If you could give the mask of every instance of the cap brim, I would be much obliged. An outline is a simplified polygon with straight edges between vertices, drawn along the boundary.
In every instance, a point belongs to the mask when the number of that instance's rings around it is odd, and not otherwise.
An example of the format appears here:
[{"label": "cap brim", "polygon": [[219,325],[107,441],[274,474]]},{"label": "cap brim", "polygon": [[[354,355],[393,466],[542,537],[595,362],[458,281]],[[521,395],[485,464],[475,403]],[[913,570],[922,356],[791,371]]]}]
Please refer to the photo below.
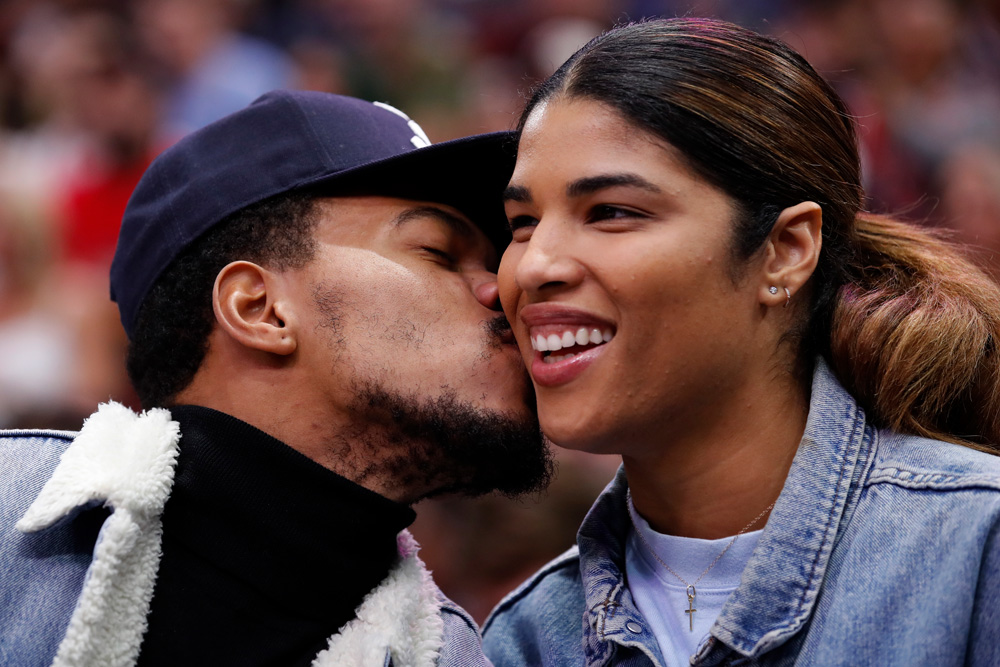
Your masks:
[{"label": "cap brim", "polygon": [[516,157],[516,132],[497,132],[471,136],[435,144],[318,179],[308,186],[335,195],[376,195],[435,202],[452,206],[468,216],[487,236],[501,254],[509,243],[511,237],[503,207],[502,194],[512,174]]}]

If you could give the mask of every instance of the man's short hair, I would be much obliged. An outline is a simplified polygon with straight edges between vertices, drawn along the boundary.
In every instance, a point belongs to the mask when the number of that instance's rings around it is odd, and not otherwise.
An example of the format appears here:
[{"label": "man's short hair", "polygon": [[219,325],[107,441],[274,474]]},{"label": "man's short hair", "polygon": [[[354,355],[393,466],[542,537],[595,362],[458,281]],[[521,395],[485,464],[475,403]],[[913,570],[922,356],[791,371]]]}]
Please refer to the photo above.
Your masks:
[{"label": "man's short hair", "polygon": [[160,276],[143,301],[128,349],[126,365],[128,374],[144,408],[170,405],[175,395],[189,385],[203,360],[208,348],[208,339],[215,322],[212,299],[215,280],[220,270],[233,261],[246,260],[276,271],[300,268],[312,259],[316,246],[313,234],[318,220],[314,196],[304,191],[275,196],[231,214],[184,250]]}]

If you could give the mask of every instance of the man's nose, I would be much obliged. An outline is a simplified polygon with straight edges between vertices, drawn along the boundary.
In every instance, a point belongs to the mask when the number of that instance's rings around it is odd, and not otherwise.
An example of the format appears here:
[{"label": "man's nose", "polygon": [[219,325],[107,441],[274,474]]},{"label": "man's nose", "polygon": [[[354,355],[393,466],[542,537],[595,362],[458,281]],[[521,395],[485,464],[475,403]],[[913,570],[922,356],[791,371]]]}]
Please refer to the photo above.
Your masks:
[{"label": "man's nose", "polygon": [[496,274],[489,273],[483,275],[482,279],[477,280],[473,287],[473,292],[477,300],[484,306],[494,311],[500,311],[499,288]]}]

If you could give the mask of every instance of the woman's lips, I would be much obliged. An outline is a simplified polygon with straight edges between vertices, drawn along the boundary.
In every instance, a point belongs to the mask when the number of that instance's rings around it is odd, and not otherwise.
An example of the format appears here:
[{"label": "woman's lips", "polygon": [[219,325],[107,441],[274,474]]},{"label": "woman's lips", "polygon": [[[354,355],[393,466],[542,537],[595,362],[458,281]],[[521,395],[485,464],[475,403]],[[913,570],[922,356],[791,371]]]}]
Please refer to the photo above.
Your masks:
[{"label": "woman's lips", "polygon": [[534,352],[530,368],[533,379],[541,386],[556,386],[570,381],[575,378],[603,353],[606,346],[615,337],[615,328],[608,322],[585,311],[551,303],[525,305],[518,317],[527,327],[531,347]]},{"label": "woman's lips", "polygon": [[536,351],[533,356],[530,369],[532,377],[537,385],[544,387],[553,387],[570,382],[586,370],[606,349],[606,343],[595,346],[571,348],[563,354]]}]

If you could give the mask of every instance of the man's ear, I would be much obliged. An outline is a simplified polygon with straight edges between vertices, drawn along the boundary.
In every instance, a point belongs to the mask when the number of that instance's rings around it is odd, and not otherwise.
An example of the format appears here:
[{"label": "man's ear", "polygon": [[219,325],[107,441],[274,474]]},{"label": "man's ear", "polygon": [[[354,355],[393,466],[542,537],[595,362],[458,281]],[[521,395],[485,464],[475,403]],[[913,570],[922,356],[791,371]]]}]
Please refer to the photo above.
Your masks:
[{"label": "man's ear", "polygon": [[771,307],[787,305],[809,279],[817,266],[822,243],[822,209],[816,202],[806,201],[782,210],[766,242],[764,263],[762,269],[762,282],[759,288],[761,304]]},{"label": "man's ear", "polygon": [[298,347],[290,308],[280,296],[280,282],[273,273],[256,264],[244,260],[227,264],[217,275],[213,292],[213,308],[219,328],[236,341],[249,348],[280,355],[290,355]]}]

